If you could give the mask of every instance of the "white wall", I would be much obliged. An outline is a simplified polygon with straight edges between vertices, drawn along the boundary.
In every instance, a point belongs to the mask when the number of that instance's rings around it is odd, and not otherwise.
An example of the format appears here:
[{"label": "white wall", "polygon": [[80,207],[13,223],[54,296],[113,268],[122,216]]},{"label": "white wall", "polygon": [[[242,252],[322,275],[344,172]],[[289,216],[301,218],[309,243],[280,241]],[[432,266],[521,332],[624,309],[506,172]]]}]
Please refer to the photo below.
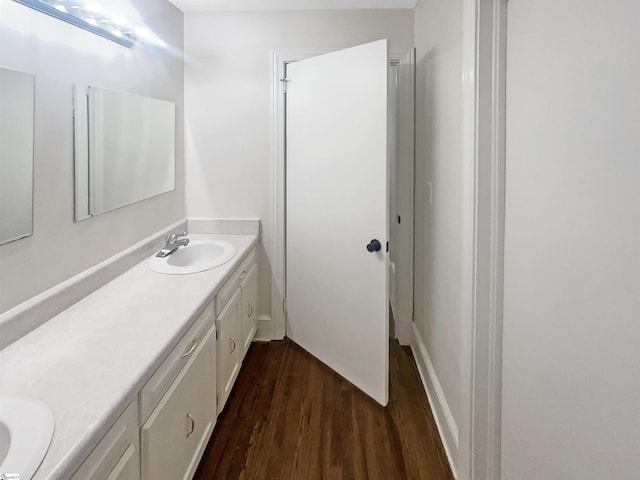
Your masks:
[{"label": "white wall", "polygon": [[272,170],[271,51],[277,49],[342,48],[385,38],[395,47],[411,47],[413,43],[413,10],[363,10],[359,11],[331,11],[190,13],[185,15],[185,72],[187,217],[258,217],[262,219],[263,234],[260,271],[260,314],[270,314],[270,257],[272,236]]},{"label": "white wall", "polygon": [[[462,227],[463,218],[462,201],[463,178],[462,163],[462,2],[458,0],[421,0],[415,11],[416,77],[415,254],[415,282],[414,315],[416,338],[414,349],[448,453],[455,469],[458,429],[460,414],[460,328],[462,301]],[[432,185],[430,205],[428,182]]]},{"label": "white wall", "polygon": [[637,480],[640,475],[640,163],[640,96],[637,89],[640,84],[640,4],[635,0],[602,1],[598,0],[510,0],[508,6],[506,209],[502,447],[503,480]]},{"label": "white wall", "polygon": [[[184,217],[183,114],[183,14],[166,0],[130,0],[130,4],[150,29],[167,43],[166,47],[139,44],[131,50],[107,40],[11,1],[0,1],[0,66],[35,74],[35,100],[34,233],[32,237],[0,246],[0,313],[107,258],[166,226]],[[73,222],[73,149],[72,86],[75,82],[127,91],[171,101],[177,103],[177,190],[77,224]]]}]

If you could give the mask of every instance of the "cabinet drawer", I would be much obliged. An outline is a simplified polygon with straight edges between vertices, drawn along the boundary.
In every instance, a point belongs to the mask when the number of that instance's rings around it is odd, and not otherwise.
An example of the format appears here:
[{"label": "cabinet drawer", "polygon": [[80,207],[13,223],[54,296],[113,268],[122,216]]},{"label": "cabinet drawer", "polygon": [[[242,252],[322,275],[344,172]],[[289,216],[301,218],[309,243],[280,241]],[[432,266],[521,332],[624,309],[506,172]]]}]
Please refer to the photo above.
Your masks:
[{"label": "cabinet drawer", "polygon": [[138,431],[138,409],[137,402],[133,401],[87,458],[71,480],[140,480],[139,436]]},{"label": "cabinet drawer", "polygon": [[215,324],[214,307],[214,302],[211,302],[205,309],[185,335],[181,339],[173,350],[144,386],[139,394],[140,404],[140,424],[145,422],[166,391],[188,361],[204,338],[208,330]]},{"label": "cabinet drawer", "polygon": [[240,285],[240,283],[246,276],[249,270],[256,262],[256,248],[253,248],[237,269],[233,273],[231,277],[220,290],[216,297],[216,315],[219,315],[222,311],[235,292],[236,288]]},{"label": "cabinet drawer", "polygon": [[149,418],[141,429],[141,461],[142,479],[147,480],[186,480],[191,479],[213,429],[215,418],[215,357],[216,353],[215,328],[210,328],[203,343],[198,346],[188,364],[180,373]]}]

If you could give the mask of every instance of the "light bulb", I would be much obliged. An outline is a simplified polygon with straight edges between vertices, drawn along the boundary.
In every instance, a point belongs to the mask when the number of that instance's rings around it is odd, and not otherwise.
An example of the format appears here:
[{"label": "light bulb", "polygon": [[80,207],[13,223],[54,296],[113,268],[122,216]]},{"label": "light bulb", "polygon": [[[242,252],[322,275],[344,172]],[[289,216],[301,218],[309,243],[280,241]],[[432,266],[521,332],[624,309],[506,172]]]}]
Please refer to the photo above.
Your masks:
[{"label": "light bulb", "polygon": [[[107,38],[127,47],[132,47],[136,41],[136,36],[133,32],[133,28],[125,17],[121,15],[114,15],[107,13],[99,0],[15,0],[17,2],[75,25]],[[147,31],[143,35],[150,35]]]}]

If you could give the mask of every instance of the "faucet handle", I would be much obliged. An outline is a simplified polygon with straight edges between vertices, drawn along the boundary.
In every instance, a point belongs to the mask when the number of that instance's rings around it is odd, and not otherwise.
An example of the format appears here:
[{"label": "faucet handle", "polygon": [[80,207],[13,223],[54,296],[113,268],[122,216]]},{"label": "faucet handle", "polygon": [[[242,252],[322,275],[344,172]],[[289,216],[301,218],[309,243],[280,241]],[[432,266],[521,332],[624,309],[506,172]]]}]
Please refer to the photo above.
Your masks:
[{"label": "faucet handle", "polygon": [[169,235],[170,234],[165,234],[165,239],[167,244],[172,244],[176,242],[180,237],[185,237],[189,234],[187,232],[181,233],[183,234],[176,233]]}]

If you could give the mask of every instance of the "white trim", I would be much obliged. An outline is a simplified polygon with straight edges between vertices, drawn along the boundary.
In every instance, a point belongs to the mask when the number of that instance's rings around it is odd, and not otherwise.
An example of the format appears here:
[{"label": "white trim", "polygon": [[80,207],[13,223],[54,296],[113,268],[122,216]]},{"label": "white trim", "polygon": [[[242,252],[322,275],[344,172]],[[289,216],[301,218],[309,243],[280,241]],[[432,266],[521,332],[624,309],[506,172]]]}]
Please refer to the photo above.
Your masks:
[{"label": "white trim", "polygon": [[456,459],[453,454],[458,451],[459,434],[457,425],[448,403],[425,345],[415,323],[412,323],[412,338],[411,347],[416,363],[435,421],[437,428],[441,438],[454,478],[458,478],[456,463]]},{"label": "white trim", "polygon": [[270,315],[258,315],[258,323],[255,335],[253,341],[267,342],[272,340],[274,337],[274,324]]},{"label": "white trim", "polygon": [[[391,48],[390,53],[390,61],[398,66],[398,86],[397,97],[398,112],[397,121],[399,128],[397,137],[398,155],[396,163],[397,167],[397,176],[399,188],[397,209],[402,218],[398,236],[399,246],[397,250],[398,254],[395,265],[397,274],[395,279],[396,289],[396,307],[394,311],[395,327],[395,333],[400,345],[410,345],[412,337],[411,325],[413,320],[414,280],[414,211],[415,203],[414,198],[415,178],[415,48]],[[389,214],[395,216],[394,211]]]},{"label": "white trim", "polygon": [[[487,431],[484,439],[480,428],[474,446],[484,442],[487,446],[485,459],[475,455],[474,470],[478,471],[480,477],[489,480],[499,480],[501,476],[501,417],[502,361],[503,293],[504,285],[504,259],[506,140],[506,54],[507,0],[494,0],[487,23],[489,38],[481,44],[483,50],[491,50],[491,69],[480,78],[491,78],[487,95],[491,95],[491,131],[485,135],[490,139],[489,151],[483,153],[484,157],[490,156],[490,203],[485,203],[482,207],[490,225],[490,232],[483,250],[490,257],[490,276],[489,289],[483,292],[479,292],[478,297],[483,296],[488,300],[488,307],[481,313],[485,318],[488,345],[487,358],[487,404],[484,410],[476,409],[476,426],[482,421]],[[481,392],[476,391],[476,400]],[[479,163],[485,163],[479,158]]]},{"label": "white trim", "polygon": [[[284,82],[286,71],[286,64],[331,52],[337,49],[297,49],[293,50],[272,50],[272,158],[273,164],[272,233],[273,237],[271,255],[272,278],[271,283],[271,316],[274,326],[274,339],[283,339],[286,333],[286,320],[283,308],[286,284],[285,271],[285,139]],[[408,76],[411,84],[408,88],[411,98],[412,118],[413,110],[415,54],[414,49],[402,48],[390,48],[390,60],[402,66],[409,66],[412,73]],[[410,325],[413,313],[413,262],[411,262],[411,270],[406,272],[407,277],[404,283],[410,294],[410,308],[406,307],[400,311],[401,322],[407,323],[401,330],[400,343],[407,345],[410,341]],[[413,251],[413,202],[409,202],[412,208],[407,210],[407,224],[411,225],[411,247]],[[413,200],[413,191],[407,192]],[[414,161],[410,165],[414,168]],[[413,146],[410,151],[413,155]]]},{"label": "white trim", "polygon": [[462,415],[460,419],[460,445],[458,463],[461,480],[500,480],[500,442],[503,266],[504,248],[505,90],[506,14],[507,0],[463,0],[463,118],[464,218],[463,255],[464,261],[461,354],[461,382]]}]

